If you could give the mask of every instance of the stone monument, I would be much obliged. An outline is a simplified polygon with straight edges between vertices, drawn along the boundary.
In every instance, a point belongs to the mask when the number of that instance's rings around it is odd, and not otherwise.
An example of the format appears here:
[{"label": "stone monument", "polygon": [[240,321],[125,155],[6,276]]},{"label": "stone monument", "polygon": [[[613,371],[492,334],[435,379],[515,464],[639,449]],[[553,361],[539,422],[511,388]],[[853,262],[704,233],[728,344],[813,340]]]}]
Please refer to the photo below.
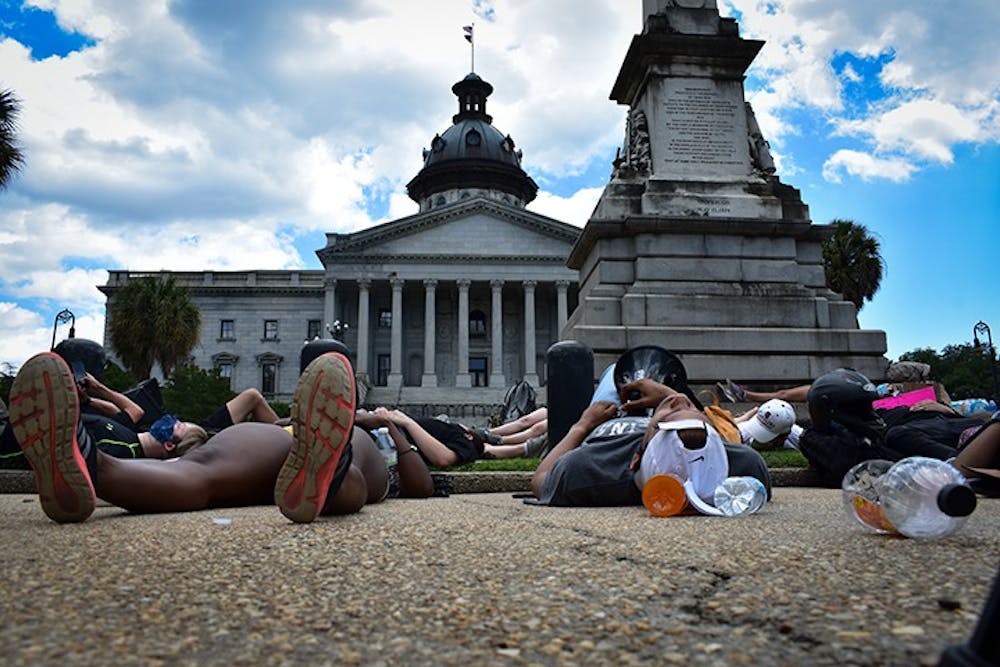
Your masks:
[{"label": "stone monument", "polygon": [[828,225],[814,225],[798,190],[780,181],[769,149],[744,94],[743,77],[764,42],[740,38],[736,20],[720,16],[715,0],[643,0],[644,31],[632,39],[610,97],[628,108],[625,140],[614,161],[611,178],[569,257],[567,266],[580,272],[580,303],[562,331],[562,338],[585,341],[594,351],[598,370],[631,346],[658,343],[682,357],[692,383],[708,383],[726,377],[769,385],[804,383],[837,366],[851,366],[876,379],[884,377],[885,332],[859,329],[855,306],[825,286],[820,243],[833,231]]}]

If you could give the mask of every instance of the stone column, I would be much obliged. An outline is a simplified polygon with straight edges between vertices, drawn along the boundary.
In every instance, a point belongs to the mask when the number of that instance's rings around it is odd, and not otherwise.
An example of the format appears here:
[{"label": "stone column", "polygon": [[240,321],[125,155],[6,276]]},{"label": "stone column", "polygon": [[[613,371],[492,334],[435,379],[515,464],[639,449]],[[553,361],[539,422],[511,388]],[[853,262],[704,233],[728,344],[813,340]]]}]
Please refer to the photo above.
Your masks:
[{"label": "stone column", "polygon": [[402,325],[403,303],[402,294],[405,281],[394,277],[390,282],[392,287],[391,324],[390,371],[386,385],[391,388],[398,388],[402,386]]},{"label": "stone column", "polygon": [[321,334],[322,337],[333,338],[332,325],[336,318],[335,299],[335,294],[337,282],[335,278],[326,277],[324,280],[324,310]]},{"label": "stone column", "polygon": [[521,282],[524,289],[524,348],[525,366],[524,379],[536,388],[540,385],[536,367],[536,342],[535,288],[538,282],[531,280]]},{"label": "stone column", "polygon": [[557,326],[556,335],[557,341],[562,339],[562,331],[568,319],[568,306],[567,293],[570,282],[565,280],[560,280],[555,282],[557,293]]},{"label": "stone column", "polygon": [[456,387],[471,387],[471,377],[469,373],[469,288],[471,283],[470,279],[458,279],[457,283],[458,291],[458,323],[457,364]]},{"label": "stone column", "polygon": [[427,279],[423,281],[425,288],[424,346],[424,364],[421,387],[437,387],[437,381],[435,357],[435,335],[436,325],[435,292],[438,281],[434,279]]},{"label": "stone column", "polygon": [[370,372],[368,356],[369,346],[370,308],[369,302],[371,282],[368,278],[357,280],[358,290],[357,342],[356,357],[356,375],[370,377]]},{"label": "stone column", "polygon": [[506,385],[503,368],[503,338],[502,315],[502,288],[505,282],[499,279],[495,279],[490,282],[492,293],[491,344],[491,368],[488,382],[489,386],[502,388]]}]

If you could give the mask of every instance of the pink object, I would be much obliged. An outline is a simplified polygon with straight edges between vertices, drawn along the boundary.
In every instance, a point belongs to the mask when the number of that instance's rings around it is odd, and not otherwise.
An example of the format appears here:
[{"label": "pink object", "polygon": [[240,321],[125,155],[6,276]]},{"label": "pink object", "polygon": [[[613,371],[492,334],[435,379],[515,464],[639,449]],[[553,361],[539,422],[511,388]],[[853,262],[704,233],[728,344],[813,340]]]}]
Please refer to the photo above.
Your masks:
[{"label": "pink object", "polygon": [[903,406],[911,406],[923,400],[936,400],[935,390],[933,386],[928,386],[923,388],[893,396],[877,400],[872,403],[874,408],[887,409]]}]

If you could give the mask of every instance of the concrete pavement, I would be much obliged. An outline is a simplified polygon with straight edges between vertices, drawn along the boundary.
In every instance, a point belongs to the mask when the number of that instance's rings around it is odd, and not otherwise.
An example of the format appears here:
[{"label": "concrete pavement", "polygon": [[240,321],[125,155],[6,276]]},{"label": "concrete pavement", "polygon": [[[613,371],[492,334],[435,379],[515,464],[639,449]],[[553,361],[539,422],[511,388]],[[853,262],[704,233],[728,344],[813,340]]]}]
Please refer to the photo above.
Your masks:
[{"label": "concrete pavement", "polygon": [[640,508],[567,509],[526,506],[507,493],[461,494],[442,499],[388,501],[351,516],[293,526],[272,506],[136,517],[102,506],[86,524],[58,526],[44,517],[34,495],[0,495],[0,532],[6,551],[0,588],[4,664],[340,664],[470,665],[491,664],[900,665],[935,664],[944,646],[968,640],[1000,557],[1000,500],[984,499],[961,533],[942,541],[924,542],[866,534],[845,517],[839,491],[777,487],[773,501],[757,516],[733,519],[694,516],[656,519]]}]

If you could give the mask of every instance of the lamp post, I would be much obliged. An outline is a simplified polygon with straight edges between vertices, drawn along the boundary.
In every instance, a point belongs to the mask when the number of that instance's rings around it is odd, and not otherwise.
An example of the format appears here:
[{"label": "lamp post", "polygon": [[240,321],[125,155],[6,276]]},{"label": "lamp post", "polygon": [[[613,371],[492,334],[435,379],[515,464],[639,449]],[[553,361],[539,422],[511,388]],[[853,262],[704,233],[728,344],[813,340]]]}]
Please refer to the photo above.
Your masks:
[{"label": "lamp post", "polygon": [[70,328],[68,338],[75,338],[75,316],[69,309],[64,309],[55,315],[53,327],[52,340],[50,349],[54,349],[57,328],[59,324],[70,323]]},{"label": "lamp post", "polygon": [[1000,382],[998,378],[996,363],[996,352],[993,344],[990,327],[983,321],[979,321],[974,326],[974,336],[973,343],[974,347],[978,349],[981,345],[980,336],[985,336],[987,352],[990,358],[990,368],[992,377],[993,389],[993,398],[994,402],[1000,404]]}]

